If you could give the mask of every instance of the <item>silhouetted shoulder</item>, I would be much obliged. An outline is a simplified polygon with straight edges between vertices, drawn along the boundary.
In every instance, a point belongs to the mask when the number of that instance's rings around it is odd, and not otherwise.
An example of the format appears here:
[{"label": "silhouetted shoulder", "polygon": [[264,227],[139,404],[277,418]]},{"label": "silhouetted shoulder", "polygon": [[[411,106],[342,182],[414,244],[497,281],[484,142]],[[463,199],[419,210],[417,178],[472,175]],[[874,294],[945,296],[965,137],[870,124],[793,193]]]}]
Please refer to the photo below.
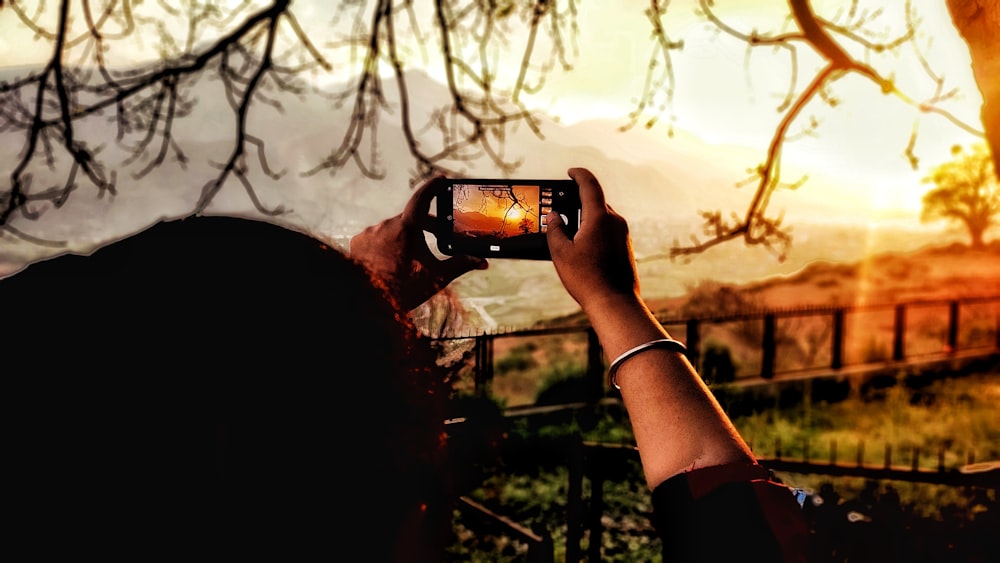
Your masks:
[{"label": "silhouetted shoulder", "polygon": [[[0,395],[18,430],[5,454],[18,489],[7,498],[8,508],[23,517],[14,534],[44,542],[44,536],[108,546],[124,536],[147,537],[146,547],[191,540],[201,534],[244,533],[240,546],[252,546],[264,539],[337,546],[333,538],[358,538],[390,550],[378,521],[398,521],[406,511],[439,498],[444,488],[437,465],[447,392],[444,375],[434,368],[432,351],[362,265],[312,237],[271,223],[224,217],[197,217],[160,223],[86,256],[62,256],[32,265],[0,282],[0,296],[7,303],[0,329],[7,359]],[[349,507],[355,517],[342,518],[337,506]]]}]

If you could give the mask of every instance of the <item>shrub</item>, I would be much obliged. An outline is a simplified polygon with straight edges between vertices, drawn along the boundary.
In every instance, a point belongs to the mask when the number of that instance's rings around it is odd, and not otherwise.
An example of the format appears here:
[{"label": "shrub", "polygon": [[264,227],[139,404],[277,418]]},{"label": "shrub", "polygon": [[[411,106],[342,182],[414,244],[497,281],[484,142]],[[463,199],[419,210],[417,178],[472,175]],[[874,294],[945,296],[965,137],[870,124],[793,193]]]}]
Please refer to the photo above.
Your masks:
[{"label": "shrub", "polygon": [[535,402],[539,405],[556,405],[587,401],[591,399],[590,381],[585,378],[585,367],[578,364],[568,362],[557,364],[543,376]]},{"label": "shrub", "polygon": [[530,344],[520,345],[510,350],[508,354],[501,358],[496,363],[495,370],[498,375],[502,375],[514,371],[524,371],[536,367],[538,364],[533,355],[535,348],[534,344]]},{"label": "shrub", "polygon": [[707,343],[702,354],[702,364],[701,375],[704,381],[709,384],[718,383],[726,383],[734,381],[737,369],[729,349],[725,344],[715,341]]}]

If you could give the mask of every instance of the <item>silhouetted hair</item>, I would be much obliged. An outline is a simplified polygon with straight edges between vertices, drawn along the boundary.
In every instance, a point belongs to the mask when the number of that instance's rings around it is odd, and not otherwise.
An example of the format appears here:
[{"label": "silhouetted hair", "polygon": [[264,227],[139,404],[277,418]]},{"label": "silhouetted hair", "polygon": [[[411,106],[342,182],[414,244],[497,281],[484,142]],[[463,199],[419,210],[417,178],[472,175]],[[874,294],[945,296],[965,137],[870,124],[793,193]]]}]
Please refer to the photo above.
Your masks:
[{"label": "silhouetted hair", "polygon": [[[121,552],[143,558],[207,540],[224,553],[271,547],[285,553],[302,549],[317,554],[355,553],[363,560],[389,560],[400,546],[409,551],[403,559],[416,560],[415,544],[432,551],[443,541],[438,534],[450,491],[443,469],[443,424],[448,387],[428,345],[361,265],[310,236],[267,223],[234,218],[201,217],[161,223],[87,256],[68,255],[35,264],[0,282],[6,411],[11,442],[5,456],[13,470],[7,511],[20,523],[9,532],[42,549],[67,549],[73,554]],[[397,528],[412,537],[400,544],[395,538]]]}]

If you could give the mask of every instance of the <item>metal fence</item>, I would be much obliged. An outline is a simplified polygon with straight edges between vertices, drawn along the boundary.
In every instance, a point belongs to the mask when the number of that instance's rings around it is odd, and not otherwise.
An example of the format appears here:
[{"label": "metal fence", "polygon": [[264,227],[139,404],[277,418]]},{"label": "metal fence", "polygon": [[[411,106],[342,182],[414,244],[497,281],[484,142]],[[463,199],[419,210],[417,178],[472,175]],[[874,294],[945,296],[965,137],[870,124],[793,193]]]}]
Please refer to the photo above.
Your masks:
[{"label": "metal fence", "polygon": [[[732,382],[745,385],[780,379],[804,378],[844,371],[875,369],[898,364],[931,362],[952,357],[990,355],[1000,349],[1000,294],[942,300],[917,300],[894,303],[816,306],[750,311],[733,314],[689,318],[663,317],[657,319],[672,334],[687,345],[689,359],[710,382]],[[474,340],[474,387],[479,392],[486,392],[495,376],[495,343],[502,339],[586,335],[586,372],[595,400],[608,392],[603,377],[606,365],[600,344],[592,328],[585,325],[525,329],[500,333],[445,337],[438,340]],[[720,369],[719,348],[725,356],[726,369]]]},{"label": "metal fence", "polygon": [[[691,318],[661,317],[658,322],[688,346],[688,359],[704,373],[709,371],[716,382],[727,377],[714,365],[706,365],[706,359],[715,358],[720,340],[727,348],[730,364],[742,366],[727,375],[735,386],[796,380],[834,374],[871,372],[902,366],[925,366],[939,361],[993,357],[1000,352],[1000,294],[947,300],[917,300],[887,304],[800,307]],[[856,444],[854,463],[840,459],[848,450],[831,443],[824,459],[810,459],[809,452],[821,452],[815,445],[804,445],[802,459],[784,458],[781,444],[775,444],[775,456],[758,460],[772,470],[796,473],[863,477],[880,480],[900,480],[960,486],[997,487],[999,469],[991,467],[986,472],[964,472],[939,462],[935,470],[922,467],[920,460],[932,453],[915,450],[901,452],[886,445],[882,467],[863,462],[864,443]],[[637,459],[637,450],[629,445],[579,442],[565,454],[571,472],[567,502],[567,561],[583,558],[580,547],[585,530],[594,538],[603,533],[601,521],[603,480],[608,465]],[[585,375],[592,402],[507,409],[507,417],[544,415],[562,409],[588,409],[604,399],[609,392],[604,379],[606,365],[600,344],[592,328],[584,325],[539,328],[470,336],[445,337],[440,340],[474,340],[473,380],[476,393],[487,393],[495,376],[495,344],[500,339],[584,336]],[[462,499],[461,512],[486,527],[499,527],[528,545],[530,561],[552,561],[552,539],[545,530],[532,530],[467,499]],[[599,542],[590,541],[589,560],[599,560]],[[590,499],[583,499],[583,478],[590,480]],[[900,457],[909,454],[909,464],[900,463]],[[970,451],[967,463],[973,464],[974,456]]]}]

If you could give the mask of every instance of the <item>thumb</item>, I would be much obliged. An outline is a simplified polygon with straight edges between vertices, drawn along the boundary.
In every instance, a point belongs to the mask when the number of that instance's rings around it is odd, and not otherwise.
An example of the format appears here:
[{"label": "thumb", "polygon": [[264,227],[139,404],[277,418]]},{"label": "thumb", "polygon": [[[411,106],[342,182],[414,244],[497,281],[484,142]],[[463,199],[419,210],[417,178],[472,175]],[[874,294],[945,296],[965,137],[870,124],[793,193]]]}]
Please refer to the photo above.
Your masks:
[{"label": "thumb", "polygon": [[554,254],[558,250],[571,242],[564,230],[562,220],[558,213],[550,212],[546,217],[546,235],[550,253]]}]

